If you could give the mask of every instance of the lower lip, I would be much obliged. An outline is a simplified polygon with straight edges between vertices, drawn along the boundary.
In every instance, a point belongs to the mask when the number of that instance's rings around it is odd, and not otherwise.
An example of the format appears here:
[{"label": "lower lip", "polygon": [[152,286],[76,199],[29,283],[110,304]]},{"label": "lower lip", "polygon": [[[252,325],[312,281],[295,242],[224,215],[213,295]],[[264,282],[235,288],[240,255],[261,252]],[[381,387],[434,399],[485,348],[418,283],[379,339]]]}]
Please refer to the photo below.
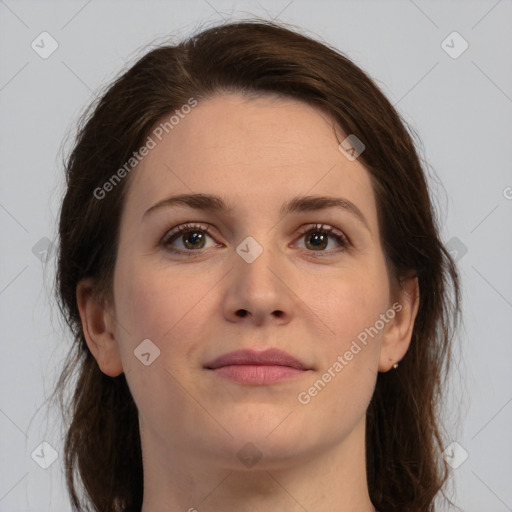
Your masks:
[{"label": "lower lip", "polygon": [[218,376],[244,384],[261,385],[265,385],[279,382],[293,378],[307,373],[307,370],[302,370],[286,366],[272,365],[229,365],[212,370]]}]

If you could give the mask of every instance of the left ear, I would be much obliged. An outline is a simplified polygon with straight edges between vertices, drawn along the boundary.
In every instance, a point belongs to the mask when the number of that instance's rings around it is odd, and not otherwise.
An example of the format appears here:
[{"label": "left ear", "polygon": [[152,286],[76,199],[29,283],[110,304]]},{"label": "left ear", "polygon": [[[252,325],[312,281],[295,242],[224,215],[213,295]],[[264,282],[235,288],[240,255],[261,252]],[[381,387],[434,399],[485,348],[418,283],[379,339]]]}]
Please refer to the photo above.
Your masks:
[{"label": "left ear", "polygon": [[399,362],[405,355],[410,345],[414,325],[419,306],[419,285],[417,277],[412,277],[402,280],[398,300],[390,307],[395,313],[394,317],[388,323],[382,340],[379,364],[378,368],[380,372],[386,372],[392,368],[394,364]]}]

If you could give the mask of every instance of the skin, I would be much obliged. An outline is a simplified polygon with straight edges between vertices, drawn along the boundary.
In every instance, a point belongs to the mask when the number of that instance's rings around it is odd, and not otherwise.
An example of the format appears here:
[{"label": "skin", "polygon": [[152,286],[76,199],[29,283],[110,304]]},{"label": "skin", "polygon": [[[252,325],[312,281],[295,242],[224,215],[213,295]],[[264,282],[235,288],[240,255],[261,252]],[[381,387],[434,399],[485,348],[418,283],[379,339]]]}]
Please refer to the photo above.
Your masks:
[{"label": "skin", "polygon": [[[419,300],[417,279],[406,280],[398,296],[393,294],[379,234],[376,203],[368,172],[359,160],[349,161],[339,150],[333,122],[324,112],[293,99],[271,97],[251,98],[228,93],[201,101],[142,161],[132,175],[122,217],[111,304],[93,298],[93,282],[84,279],[76,289],[87,344],[105,375],[116,376],[124,371],[139,411],[144,471],[144,512],[180,510],[193,512],[278,510],[288,512],[374,511],[367,489],[365,461],[365,413],[375,388],[377,373],[389,371],[408,349]],[[279,347],[312,368],[290,380],[265,386],[244,385],[220,378],[203,365],[219,355],[243,348],[261,349]],[[402,308],[364,347],[306,404],[298,402],[298,393],[306,391],[348,350],[358,334],[374,324],[397,300]],[[205,243],[196,259],[171,253],[160,241],[173,228],[183,223],[206,224],[213,228]],[[321,195],[341,197],[354,203],[365,217],[368,227],[349,211],[334,208],[279,216],[282,203],[296,196]],[[233,209],[229,215],[181,206],[162,208],[142,218],[150,207],[169,196],[194,192],[221,195]],[[311,236],[299,233],[304,226],[314,228],[317,223],[333,227],[346,235],[352,244],[344,249],[331,235],[327,246],[312,247]],[[160,349],[160,356],[146,367],[133,353],[143,339],[149,339]],[[249,264],[235,250],[248,235],[254,238],[264,251]],[[247,442],[264,456],[251,467],[244,465],[236,455]],[[186,252],[182,234],[171,245]]]}]

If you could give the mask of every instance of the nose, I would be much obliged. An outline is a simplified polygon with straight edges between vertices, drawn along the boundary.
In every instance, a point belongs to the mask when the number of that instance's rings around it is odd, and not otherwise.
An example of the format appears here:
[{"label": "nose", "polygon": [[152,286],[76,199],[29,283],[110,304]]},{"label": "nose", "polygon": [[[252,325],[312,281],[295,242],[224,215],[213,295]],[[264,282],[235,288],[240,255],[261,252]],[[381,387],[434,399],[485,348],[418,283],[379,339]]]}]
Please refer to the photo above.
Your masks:
[{"label": "nose", "polygon": [[228,273],[223,308],[225,318],[231,322],[245,322],[260,326],[266,324],[286,324],[291,320],[293,312],[293,293],[287,281],[286,264],[284,256],[271,248],[264,247],[262,252],[255,260],[250,263],[236,253],[232,271]]}]

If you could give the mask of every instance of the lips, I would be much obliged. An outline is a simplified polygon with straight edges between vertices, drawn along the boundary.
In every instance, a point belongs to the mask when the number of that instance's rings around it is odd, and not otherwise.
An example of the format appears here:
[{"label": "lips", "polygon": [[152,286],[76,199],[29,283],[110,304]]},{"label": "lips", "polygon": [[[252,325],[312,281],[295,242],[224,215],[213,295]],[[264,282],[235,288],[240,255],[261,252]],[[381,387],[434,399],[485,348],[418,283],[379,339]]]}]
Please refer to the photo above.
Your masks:
[{"label": "lips", "polygon": [[275,385],[307,376],[310,369],[303,363],[289,354],[277,349],[269,349],[265,351],[241,350],[225,354],[206,364],[205,368],[211,371],[212,376],[228,380],[242,386],[266,386]]},{"label": "lips", "polygon": [[279,366],[292,368],[305,371],[309,369],[304,363],[285,352],[278,349],[269,349],[264,351],[244,350],[240,350],[228,353],[220,356],[205,365],[206,369],[216,369],[228,366],[244,365],[267,366]]}]

